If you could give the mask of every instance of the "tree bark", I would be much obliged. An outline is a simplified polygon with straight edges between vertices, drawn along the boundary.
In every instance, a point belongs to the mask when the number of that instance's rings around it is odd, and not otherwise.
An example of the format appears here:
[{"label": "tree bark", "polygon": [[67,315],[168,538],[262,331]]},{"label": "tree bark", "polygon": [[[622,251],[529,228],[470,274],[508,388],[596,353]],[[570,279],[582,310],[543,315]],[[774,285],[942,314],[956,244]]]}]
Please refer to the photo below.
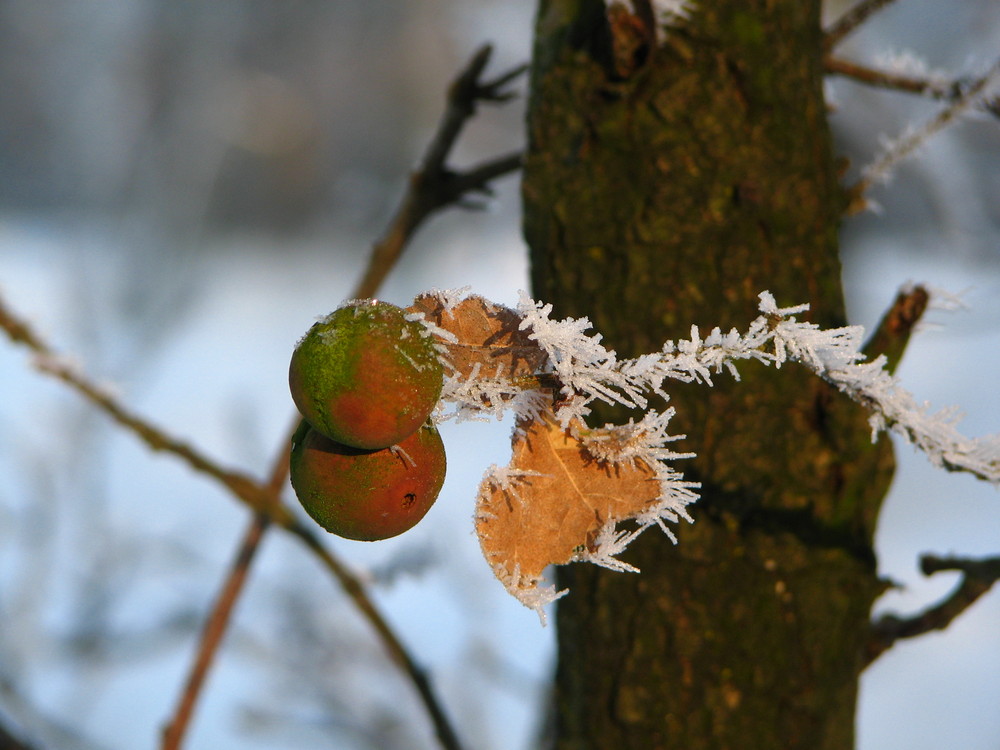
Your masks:
[{"label": "tree bark", "polygon": [[[704,0],[695,4],[689,19],[666,32],[649,28],[645,3],[608,7],[600,0],[541,0],[537,20],[523,193],[534,293],[562,316],[588,316],[610,347],[627,356],[658,350],[666,339],[688,337],[691,325],[744,328],[757,314],[757,293],[770,289],[781,306],[809,302],[811,319],[827,328],[845,323],[836,230],[846,200],[837,178],[822,94],[819,0]],[[844,750],[853,747],[855,706],[872,602],[880,592],[872,543],[875,520],[894,467],[888,440],[872,446],[865,414],[803,370],[746,364],[739,383],[720,373],[713,388],[685,383],[671,387],[675,432],[688,435],[678,448],[699,454],[679,468],[703,485],[694,525],[677,528],[678,546],[650,530],[623,557],[643,571],[637,576],[576,564],[559,570],[559,586],[571,589],[557,610],[556,747],[560,750],[653,748],[798,748]],[[624,417],[609,410],[595,415],[599,421]]]}]

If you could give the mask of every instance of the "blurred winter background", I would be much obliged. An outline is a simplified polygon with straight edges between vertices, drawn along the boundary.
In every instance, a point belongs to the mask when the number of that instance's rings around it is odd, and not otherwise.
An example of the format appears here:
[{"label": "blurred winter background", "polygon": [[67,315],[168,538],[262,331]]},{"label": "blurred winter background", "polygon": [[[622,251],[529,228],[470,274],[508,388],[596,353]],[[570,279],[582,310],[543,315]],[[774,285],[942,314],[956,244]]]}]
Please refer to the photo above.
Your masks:
[{"label": "blurred winter background", "polygon": [[[11,305],[142,414],[228,465],[263,476],[292,416],[285,375],[292,345],[311,323],[347,295],[441,113],[445,85],[481,43],[495,43],[494,72],[528,59],[533,3],[474,0],[218,2],[211,0],[4,0],[0,5],[0,290]],[[201,624],[247,522],[243,507],[171,458],[151,454],[64,388],[32,372],[24,353],[4,342],[0,357],[0,721],[47,748],[153,748],[180,692]],[[416,698],[346,598],[300,546],[276,531],[267,538],[191,728],[191,748],[431,748],[435,744]],[[967,310],[931,313],[900,371],[917,398],[965,410],[965,432],[1000,432],[1000,120],[978,115],[939,136],[873,195],[882,209],[845,223],[845,277],[853,322],[871,326],[901,284],[912,280],[960,294]],[[465,424],[442,429],[449,452],[448,484],[424,523],[403,537],[376,545],[332,540],[331,547],[370,581],[375,598],[432,676],[470,749],[530,748],[542,724],[554,635],[492,580],[471,531],[472,496],[485,466],[506,460],[509,425]],[[1000,742],[1000,593],[993,591],[947,631],[893,648],[864,677],[859,723],[861,750],[954,747],[995,750]],[[986,555],[1000,552],[1000,496],[995,488],[939,472],[901,445],[900,466],[879,534],[881,569],[901,585],[879,607],[913,611],[947,592],[955,578],[918,574],[920,552]],[[465,286],[503,303],[527,286],[527,258],[519,232],[517,179],[501,180],[486,212],[448,211],[426,225],[384,288],[383,298],[404,304],[419,290]],[[1000,14],[994,0],[913,0],[885,9],[840,49],[858,61],[909,49],[947,73],[980,72],[1000,50]],[[876,153],[880,134],[892,135],[938,111],[934,103],[832,79],[830,97],[838,146],[858,168]],[[508,151],[522,143],[523,101],[481,109],[453,159],[459,165]]]}]

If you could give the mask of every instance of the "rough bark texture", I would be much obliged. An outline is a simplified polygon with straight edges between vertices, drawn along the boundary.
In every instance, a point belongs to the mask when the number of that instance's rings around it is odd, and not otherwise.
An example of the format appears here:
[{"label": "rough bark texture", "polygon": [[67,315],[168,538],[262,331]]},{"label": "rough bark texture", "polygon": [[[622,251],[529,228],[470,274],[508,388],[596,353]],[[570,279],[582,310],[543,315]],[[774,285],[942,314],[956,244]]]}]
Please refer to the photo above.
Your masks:
[{"label": "rough bark texture", "polygon": [[[815,0],[702,0],[689,20],[652,44],[641,14],[593,0],[541,0],[538,17],[523,192],[535,297],[554,303],[558,315],[589,316],[610,346],[625,355],[657,350],[667,338],[687,337],[691,324],[743,328],[756,314],[757,294],[768,288],[782,305],[809,302],[812,320],[831,327],[844,322],[836,232],[845,199],[837,180],[821,92],[819,2]],[[792,365],[779,370],[746,365],[739,384],[720,374],[715,388],[678,384],[671,392],[677,432],[688,434],[681,447],[699,454],[682,466],[689,477],[705,483],[693,525],[679,528],[677,547],[651,530],[624,557],[644,572],[633,576],[579,564],[560,570],[560,584],[572,591],[558,606],[557,749],[796,748],[848,750],[853,745],[855,700],[872,603],[880,591],[871,541],[879,505],[893,471],[889,445],[871,446],[866,420],[856,407]],[[608,411],[597,419],[622,418]]]}]

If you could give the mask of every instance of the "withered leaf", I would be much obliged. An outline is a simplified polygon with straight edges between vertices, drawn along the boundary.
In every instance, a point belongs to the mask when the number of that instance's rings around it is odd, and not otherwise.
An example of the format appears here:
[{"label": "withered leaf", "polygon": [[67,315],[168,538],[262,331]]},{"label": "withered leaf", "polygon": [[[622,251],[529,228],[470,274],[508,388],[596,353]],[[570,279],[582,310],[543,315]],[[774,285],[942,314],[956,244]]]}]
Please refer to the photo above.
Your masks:
[{"label": "withered leaf", "polygon": [[422,294],[415,299],[409,310],[422,313],[429,322],[455,335],[458,343],[442,341],[448,351],[448,359],[458,375],[466,379],[471,375],[476,364],[480,365],[480,376],[494,376],[499,367],[507,377],[535,374],[544,363],[546,354],[528,337],[528,333],[519,329],[521,319],[517,312],[479,296],[469,296],[447,309],[442,301],[434,294]]},{"label": "withered leaf", "polygon": [[498,565],[508,578],[505,584],[528,585],[540,578],[546,565],[568,563],[582,551],[593,550],[595,538],[607,523],[635,517],[658,500],[660,487],[653,470],[641,461],[614,464],[592,458],[583,443],[569,434],[550,416],[533,422],[515,437],[511,464],[498,475],[506,478],[499,482],[496,476],[486,478],[480,490],[476,516],[476,528],[485,557],[495,570]]}]

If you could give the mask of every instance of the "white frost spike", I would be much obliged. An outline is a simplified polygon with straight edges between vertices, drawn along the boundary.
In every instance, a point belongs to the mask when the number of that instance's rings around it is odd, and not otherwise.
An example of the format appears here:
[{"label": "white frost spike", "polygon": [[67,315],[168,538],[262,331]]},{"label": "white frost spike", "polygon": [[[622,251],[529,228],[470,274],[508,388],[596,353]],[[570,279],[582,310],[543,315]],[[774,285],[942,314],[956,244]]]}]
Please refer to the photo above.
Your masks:
[{"label": "white frost spike", "polygon": [[561,392],[568,400],[577,395],[584,395],[584,401],[574,403],[572,416],[562,408],[556,412],[561,424],[566,427],[574,416],[585,416],[587,403],[595,398],[610,404],[618,403],[633,408],[644,408],[647,403],[642,391],[651,389],[648,377],[621,372],[615,352],[602,346],[600,334],[589,336],[584,333],[592,327],[588,318],[556,320],[550,318],[552,305],[534,302],[522,291],[517,310],[521,317],[520,329],[530,331],[529,338],[536,341],[547,357],[550,368],[562,384]]},{"label": "white frost spike", "polygon": [[970,290],[968,289],[953,293],[941,288],[924,285],[925,290],[930,294],[928,309],[939,310],[949,312],[968,309],[968,306],[963,299],[963,296]]},{"label": "white frost spike", "polygon": [[494,574],[510,594],[527,607],[536,611],[543,626],[547,625],[547,618],[544,608],[568,593],[568,589],[557,591],[553,585],[543,585],[540,579],[523,577],[517,565],[512,572],[508,572],[502,565],[496,564],[493,570]]},{"label": "white frost spike", "polygon": [[648,411],[640,422],[636,423],[631,420],[625,425],[606,425],[600,430],[574,436],[580,439],[589,454],[600,461],[605,461],[613,465],[641,461],[655,470],[659,462],[695,457],[694,453],[678,453],[670,451],[665,447],[665,443],[683,439],[685,435],[669,435],[667,431],[668,423],[675,413],[674,408],[669,408],[662,412]]},{"label": "white frost spike", "polygon": [[429,290],[426,294],[435,298],[442,306],[445,312],[450,313],[468,294],[471,290],[471,286],[464,286],[460,288],[443,290],[435,289]]},{"label": "white frost spike", "polygon": [[450,343],[455,344],[459,343],[457,336],[452,332],[440,327],[432,321],[427,320],[423,312],[408,312],[403,316],[407,321],[418,322],[422,325],[423,329],[420,333],[424,338],[434,336]]},{"label": "white frost spike", "polygon": [[909,50],[896,51],[891,50],[875,55],[876,66],[884,68],[891,73],[923,79],[928,83],[927,91],[937,94],[946,94],[953,76],[942,70],[931,69],[925,60]]},{"label": "white frost spike", "polygon": [[753,359],[767,363],[774,361],[774,356],[762,349],[772,336],[768,329],[766,318],[760,317],[751,324],[746,334],[742,335],[734,328],[724,335],[718,327],[714,329],[703,342],[696,327],[692,328],[692,338],[688,340],[669,341],[665,343],[659,356],[659,373],[661,378],[669,378],[687,382],[713,384],[711,375],[725,370],[738,381],[740,377],[734,363],[740,360]]},{"label": "white frost spike", "polygon": [[628,545],[641,533],[642,529],[629,532],[617,530],[616,524],[612,522],[602,527],[595,541],[595,549],[582,551],[577,557],[577,561],[587,562],[619,572],[625,572],[640,573],[639,569],[634,566],[619,560],[616,556],[624,552]]},{"label": "white frost spike", "polygon": [[487,421],[482,413],[491,412],[496,419],[501,420],[508,409],[512,409],[517,416],[518,421],[531,421],[549,406],[550,400],[547,393],[537,390],[525,390],[512,385],[502,366],[498,366],[496,373],[489,377],[481,377],[481,365],[477,362],[464,380],[458,373],[446,377],[443,384],[441,400],[455,405],[452,413],[439,413],[438,420],[454,419],[458,422],[467,421]]},{"label": "white frost spike", "polygon": [[514,469],[509,466],[499,466],[493,463],[484,474],[484,481],[493,487],[502,491],[519,502],[523,502],[519,494],[517,484],[527,477],[536,476],[540,477],[546,475],[536,471]]},{"label": "white frost spike", "polygon": [[667,426],[675,411],[672,407],[663,412],[649,411],[640,422],[621,425],[606,425],[602,429],[578,436],[588,453],[598,460],[612,464],[641,463],[654,472],[654,480],[660,484],[658,501],[634,517],[639,527],[633,532],[617,532],[613,524],[603,527],[596,541],[598,547],[595,552],[582,552],[579,559],[617,570],[625,570],[633,567],[611,558],[619,554],[640,534],[652,525],[656,525],[676,544],[677,538],[664,522],[675,523],[682,519],[693,522],[685,507],[697,501],[700,483],[683,480],[683,475],[672,468],[666,461],[695,457],[695,453],[677,453],[666,448],[666,443],[681,439],[686,436],[667,434]]},{"label": "white frost spike", "polygon": [[403,460],[404,463],[408,463],[412,467],[417,467],[416,463],[404,448],[399,445],[393,445],[388,449],[395,455]]},{"label": "white frost spike", "polygon": [[652,0],[651,4],[658,23],[662,25],[667,25],[677,21],[679,19],[687,19],[695,4],[694,0]]}]

